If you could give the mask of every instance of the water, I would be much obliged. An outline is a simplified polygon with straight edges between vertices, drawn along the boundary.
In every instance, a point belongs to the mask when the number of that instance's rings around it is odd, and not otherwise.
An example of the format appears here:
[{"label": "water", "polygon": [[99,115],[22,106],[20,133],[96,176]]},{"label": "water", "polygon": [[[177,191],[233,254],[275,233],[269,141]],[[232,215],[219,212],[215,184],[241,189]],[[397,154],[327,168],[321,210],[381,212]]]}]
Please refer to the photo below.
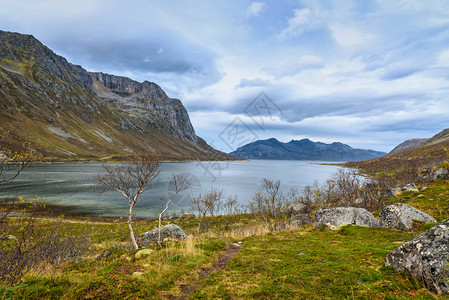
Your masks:
[{"label": "water", "polygon": [[[259,186],[262,178],[266,178],[281,181],[281,188],[286,192],[291,188],[297,188],[301,190],[304,186],[313,184],[314,181],[323,182],[333,173],[337,170],[336,166],[314,164],[306,161],[288,161],[255,160],[251,161],[215,162],[177,162],[163,163],[160,168],[160,173],[152,187],[141,195],[133,211],[137,217],[154,217],[158,215],[168,196],[173,189],[169,184],[169,177],[173,174],[178,174],[189,178],[192,183],[191,188],[183,192],[174,199],[166,215],[178,212],[182,209],[186,211],[190,210],[192,197],[208,191],[212,188],[223,189],[226,195],[236,195],[239,203],[245,205],[249,202]],[[101,216],[126,216],[128,208],[127,200],[115,191],[109,191],[99,194],[94,189],[96,182],[97,175],[103,171],[100,163],[55,163],[49,164],[36,165],[25,170],[13,181],[0,187],[0,198],[21,196],[27,200],[33,200],[38,196],[40,202],[50,204],[64,206],[75,206],[76,213],[91,213]]]}]

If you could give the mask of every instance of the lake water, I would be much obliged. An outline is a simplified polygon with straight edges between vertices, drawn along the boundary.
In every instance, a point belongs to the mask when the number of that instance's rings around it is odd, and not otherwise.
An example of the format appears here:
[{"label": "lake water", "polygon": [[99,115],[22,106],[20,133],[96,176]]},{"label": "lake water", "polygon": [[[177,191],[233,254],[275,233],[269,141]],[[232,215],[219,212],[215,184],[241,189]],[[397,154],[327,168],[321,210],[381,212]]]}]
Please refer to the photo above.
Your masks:
[{"label": "lake water", "polygon": [[[293,187],[301,191],[304,186],[313,184],[314,181],[323,182],[339,168],[335,166],[314,164],[306,161],[289,161],[254,160],[250,161],[214,162],[175,162],[163,163],[160,168],[160,174],[152,187],[141,195],[133,211],[137,217],[154,217],[158,215],[161,208],[165,203],[162,199],[167,197],[172,189],[168,183],[171,174],[178,174],[189,178],[193,186],[179,195],[171,204],[167,215],[190,209],[192,197],[208,191],[212,188],[223,189],[226,195],[236,195],[239,203],[243,205],[247,204],[258,189],[262,178],[280,180],[282,189],[286,192]],[[35,165],[24,171],[13,181],[0,187],[0,198],[21,196],[28,200],[32,200],[39,196],[39,202],[64,206],[75,206],[76,213],[90,213],[101,216],[126,216],[128,207],[127,201],[117,191],[110,191],[100,194],[94,191],[97,174],[103,171],[100,163],[55,163],[49,164]]]}]

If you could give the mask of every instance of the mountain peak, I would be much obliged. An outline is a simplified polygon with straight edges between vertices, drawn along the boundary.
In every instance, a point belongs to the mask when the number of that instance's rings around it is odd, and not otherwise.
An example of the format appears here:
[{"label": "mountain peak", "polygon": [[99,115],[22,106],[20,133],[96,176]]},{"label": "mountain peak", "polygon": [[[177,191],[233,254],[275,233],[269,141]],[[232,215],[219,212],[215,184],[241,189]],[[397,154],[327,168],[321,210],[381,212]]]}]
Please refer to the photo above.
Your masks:
[{"label": "mountain peak", "polygon": [[256,141],[240,147],[235,151],[230,153],[230,155],[246,159],[266,159],[289,160],[310,160],[333,161],[349,161],[370,159],[385,155],[387,153],[370,150],[355,149],[345,144],[339,142],[335,142],[331,144],[327,144],[319,142],[314,142],[309,139],[293,140],[287,143],[280,142],[276,139],[272,138],[270,139]]}]

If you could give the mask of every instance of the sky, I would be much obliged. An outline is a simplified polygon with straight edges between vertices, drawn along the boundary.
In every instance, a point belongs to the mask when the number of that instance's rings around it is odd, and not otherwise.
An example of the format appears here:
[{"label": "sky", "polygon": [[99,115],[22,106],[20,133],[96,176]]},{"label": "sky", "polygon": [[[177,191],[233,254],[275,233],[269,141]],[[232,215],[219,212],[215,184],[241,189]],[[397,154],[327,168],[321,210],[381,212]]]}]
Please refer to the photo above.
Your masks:
[{"label": "sky", "polygon": [[197,134],[219,150],[229,152],[247,142],[274,137],[283,142],[306,138],[327,143],[342,142],[355,148],[372,149],[387,152],[406,139],[430,137],[448,127],[449,105],[449,0],[269,0],[265,1],[193,0],[75,0],[0,0],[0,30],[31,34],[59,55],[88,70],[129,77],[140,82],[147,80],[159,84],[169,97],[181,99],[187,109]]}]

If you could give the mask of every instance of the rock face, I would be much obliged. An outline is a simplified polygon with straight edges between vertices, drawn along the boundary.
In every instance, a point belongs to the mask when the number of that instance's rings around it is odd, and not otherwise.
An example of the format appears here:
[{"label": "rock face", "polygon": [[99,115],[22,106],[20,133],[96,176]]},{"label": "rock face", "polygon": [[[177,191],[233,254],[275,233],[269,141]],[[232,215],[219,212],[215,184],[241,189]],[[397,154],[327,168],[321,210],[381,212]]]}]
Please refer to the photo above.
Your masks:
[{"label": "rock face", "polygon": [[[167,238],[182,239],[186,238],[186,234],[184,232],[178,225],[174,224],[169,224],[162,227],[161,228],[161,241],[162,241]],[[139,242],[140,246],[145,247],[146,247],[151,243],[156,242],[158,237],[158,228],[153,229],[153,230],[146,232],[139,238]]]},{"label": "rock face", "polygon": [[355,149],[345,144],[335,142],[331,144],[327,144],[319,142],[314,142],[308,139],[297,140],[293,140],[287,143],[283,143],[273,138],[266,140],[261,140],[250,143],[238,148],[236,151],[230,153],[231,155],[246,159],[266,159],[289,160],[311,160],[334,161],[345,161],[364,160],[376,158],[384,155],[387,153],[371,150]]},{"label": "rock face", "polygon": [[449,277],[449,267],[447,266],[449,253],[449,219],[442,222],[426,232],[420,235],[411,241],[393,250],[385,259],[385,265],[391,267],[400,272],[407,272],[420,281],[431,291],[440,294],[447,294],[449,291],[449,282],[445,279]]},{"label": "rock face", "polygon": [[347,207],[339,207],[337,208],[321,209],[316,211],[315,216],[316,227],[324,225],[328,225],[337,226],[344,223],[357,225],[369,227],[381,227],[381,223],[369,212],[365,209],[361,208]]},{"label": "rock face", "polygon": [[402,230],[412,230],[412,220],[420,221],[428,223],[436,222],[436,219],[425,213],[407,204],[402,203],[398,203],[386,207],[380,212],[379,217],[381,222],[384,227],[392,228]]},{"label": "rock face", "polygon": [[126,155],[150,150],[159,153],[163,158],[176,160],[201,159],[213,159],[217,160],[230,159],[230,156],[212,148],[196,135],[186,110],[180,100],[171,98],[155,83],[145,81],[140,83],[128,78],[100,73],[90,73],[81,67],[71,64],[64,58],[56,54],[32,36],[0,31],[0,120],[9,120],[0,124],[0,132],[10,132],[10,136],[3,136],[2,143],[9,146],[6,150],[17,151],[25,142],[32,141],[33,147],[46,156],[67,159],[87,158],[96,159],[115,154]]},{"label": "rock face", "polygon": [[436,180],[444,180],[449,179],[449,172],[447,169],[443,168],[439,168],[435,170],[429,175],[431,176],[431,180],[435,181]]}]

